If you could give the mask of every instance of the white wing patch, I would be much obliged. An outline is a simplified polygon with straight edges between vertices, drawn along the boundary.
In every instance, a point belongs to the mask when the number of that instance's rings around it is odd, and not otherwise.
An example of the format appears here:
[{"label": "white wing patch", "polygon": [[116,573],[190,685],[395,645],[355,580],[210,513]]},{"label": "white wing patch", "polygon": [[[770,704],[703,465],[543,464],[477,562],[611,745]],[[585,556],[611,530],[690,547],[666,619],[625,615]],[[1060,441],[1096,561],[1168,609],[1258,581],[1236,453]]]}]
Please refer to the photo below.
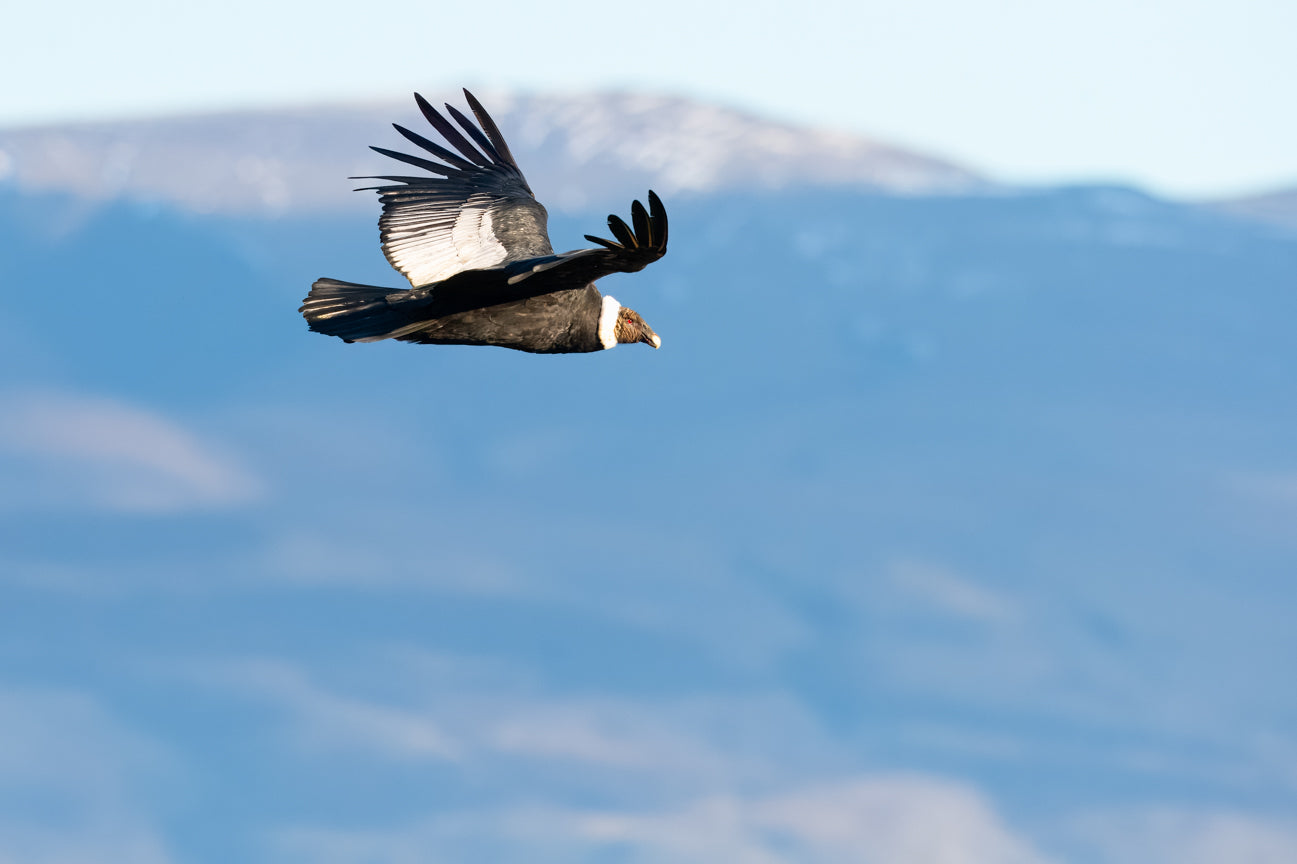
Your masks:
[{"label": "white wing patch", "polygon": [[462,264],[461,269],[474,269],[480,267],[490,267],[503,262],[507,254],[506,250],[493,231],[492,211],[485,209],[469,208],[461,212],[452,231],[454,247]]},{"label": "white wing patch", "polygon": [[[471,197],[461,209],[423,206],[404,208],[388,214],[387,235],[384,246],[390,262],[407,277],[413,286],[417,287],[440,281],[464,270],[491,268],[503,262],[509,253],[494,232],[491,208],[484,206],[475,206]],[[489,204],[492,199],[482,195],[482,204]]]}]

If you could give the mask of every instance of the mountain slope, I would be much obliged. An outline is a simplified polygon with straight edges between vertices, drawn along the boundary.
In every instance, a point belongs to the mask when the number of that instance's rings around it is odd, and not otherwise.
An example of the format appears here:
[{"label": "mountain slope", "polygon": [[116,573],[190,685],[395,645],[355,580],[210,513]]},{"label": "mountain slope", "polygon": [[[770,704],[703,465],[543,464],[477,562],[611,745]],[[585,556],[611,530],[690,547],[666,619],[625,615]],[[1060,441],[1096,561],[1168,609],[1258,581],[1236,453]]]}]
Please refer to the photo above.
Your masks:
[{"label": "mountain slope", "polygon": [[[222,862],[829,862],[863,860],[932,864],[958,854],[984,864],[1296,860],[1292,663],[1297,460],[1295,237],[1262,225],[1112,187],[889,196],[849,186],[718,191],[670,196],[672,249],[648,270],[601,284],[644,314],[665,345],[548,358],[490,349],[343,344],[308,332],[295,308],[320,274],[398,286],[377,246],[372,195],[264,215],[248,184],[220,214],[133,199],[132,172],[110,201],[0,187],[0,763],[0,799],[25,802],[0,823],[0,859]],[[550,228],[556,245],[576,245],[607,211],[555,209]],[[218,148],[187,167],[194,184],[233,159]],[[536,162],[573,146],[567,132],[532,144]],[[622,162],[599,193],[629,199]],[[561,200],[559,174],[532,173]]]},{"label": "mountain slope", "polygon": [[[639,190],[651,183],[663,195],[814,186],[842,186],[921,194],[974,189],[986,185],[972,172],[939,160],[850,135],[782,125],[728,109],[668,97],[610,94],[565,97],[480,94],[505,134],[543,202],[557,210],[624,205],[612,188]],[[374,205],[369,196],[351,195],[349,176],[390,172],[388,161],[366,149],[368,145],[409,146],[389,128],[392,121],[420,130],[426,125],[410,100],[370,106],[286,110],[0,131],[0,178],[26,190],[65,191],[95,199],[128,198],[165,202],[200,212],[247,213],[335,210]],[[462,107],[462,94],[439,94]]]},{"label": "mountain slope", "polygon": [[1210,205],[1224,212],[1297,231],[1297,186],[1256,195],[1214,202]]}]

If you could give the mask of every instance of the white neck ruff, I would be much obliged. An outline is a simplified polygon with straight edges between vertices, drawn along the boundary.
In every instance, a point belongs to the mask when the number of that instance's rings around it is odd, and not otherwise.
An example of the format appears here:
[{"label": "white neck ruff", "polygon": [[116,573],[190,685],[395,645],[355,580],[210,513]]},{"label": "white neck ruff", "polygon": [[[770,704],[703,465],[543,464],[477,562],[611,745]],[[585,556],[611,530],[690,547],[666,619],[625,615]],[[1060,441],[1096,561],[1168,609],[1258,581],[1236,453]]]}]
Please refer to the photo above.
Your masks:
[{"label": "white neck ruff", "polygon": [[621,306],[611,295],[605,295],[602,300],[602,309],[598,326],[598,336],[603,349],[613,348],[617,344],[615,329]]}]

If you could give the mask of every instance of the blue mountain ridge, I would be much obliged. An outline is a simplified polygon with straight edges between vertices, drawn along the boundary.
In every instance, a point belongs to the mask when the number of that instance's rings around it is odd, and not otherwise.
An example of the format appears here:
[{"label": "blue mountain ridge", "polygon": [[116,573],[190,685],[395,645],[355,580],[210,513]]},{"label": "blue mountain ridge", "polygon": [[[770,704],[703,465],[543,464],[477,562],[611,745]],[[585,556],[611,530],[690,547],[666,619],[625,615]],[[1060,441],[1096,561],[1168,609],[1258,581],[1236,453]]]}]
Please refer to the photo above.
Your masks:
[{"label": "blue mountain ridge", "polygon": [[[1297,806],[1293,786],[1266,769],[1253,741],[1290,735],[1297,698],[1282,682],[1296,653],[1292,479],[1297,468],[1297,403],[1294,398],[1297,236],[1119,187],[1079,187],[986,195],[903,197],[826,189],[666,200],[673,233],[668,257],[641,273],[600,283],[663,335],[661,351],[634,346],[590,356],[540,357],[482,348],[349,345],[308,332],[295,309],[316,276],[402,286],[379,253],[374,218],[355,215],[240,218],[0,191],[0,392],[63,391],[121,400],[198,431],[257,477],[263,492],[244,505],[139,515],[74,504],[8,508],[0,519],[0,548],[13,573],[0,612],[0,652],[11,683],[39,681],[87,689],[176,754],[196,780],[181,804],[149,786],[170,842],[186,861],[272,860],[257,838],[283,823],[385,824],[441,807],[546,798],[586,807],[666,800],[669,792],[638,793],[593,776],[509,765],[423,767],[345,755],[326,764],[284,752],[267,706],[192,685],[159,660],[284,657],[347,692],[400,701],[416,679],[383,659],[399,645],[524,669],[527,683],[502,690],[655,701],[788,695],[818,738],[782,734],[775,720],[734,709],[761,756],[799,771],[916,770],[969,778],[1047,850],[1085,860],[1051,829],[1061,813],[1099,803],[1160,801],[1268,814]],[[604,213],[553,216],[555,248],[578,247]],[[65,482],[32,470],[26,455],[0,449],[0,484]],[[916,733],[940,727],[976,741],[1012,741],[1029,758]],[[93,589],[62,591],[41,573],[82,573]],[[1158,771],[1118,754],[1151,754]]]}]

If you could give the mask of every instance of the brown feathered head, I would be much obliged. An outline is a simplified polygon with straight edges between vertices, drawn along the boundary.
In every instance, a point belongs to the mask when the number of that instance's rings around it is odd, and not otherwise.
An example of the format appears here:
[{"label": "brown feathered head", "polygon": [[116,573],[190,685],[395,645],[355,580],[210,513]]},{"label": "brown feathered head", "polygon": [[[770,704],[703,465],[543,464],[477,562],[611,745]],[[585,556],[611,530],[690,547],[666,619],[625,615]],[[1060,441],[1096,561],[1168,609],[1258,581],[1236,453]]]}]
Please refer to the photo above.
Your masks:
[{"label": "brown feathered head", "polygon": [[651,346],[656,349],[661,346],[661,338],[655,333],[638,313],[628,307],[620,307],[614,330],[615,339],[619,343],[633,343],[642,342]]}]

